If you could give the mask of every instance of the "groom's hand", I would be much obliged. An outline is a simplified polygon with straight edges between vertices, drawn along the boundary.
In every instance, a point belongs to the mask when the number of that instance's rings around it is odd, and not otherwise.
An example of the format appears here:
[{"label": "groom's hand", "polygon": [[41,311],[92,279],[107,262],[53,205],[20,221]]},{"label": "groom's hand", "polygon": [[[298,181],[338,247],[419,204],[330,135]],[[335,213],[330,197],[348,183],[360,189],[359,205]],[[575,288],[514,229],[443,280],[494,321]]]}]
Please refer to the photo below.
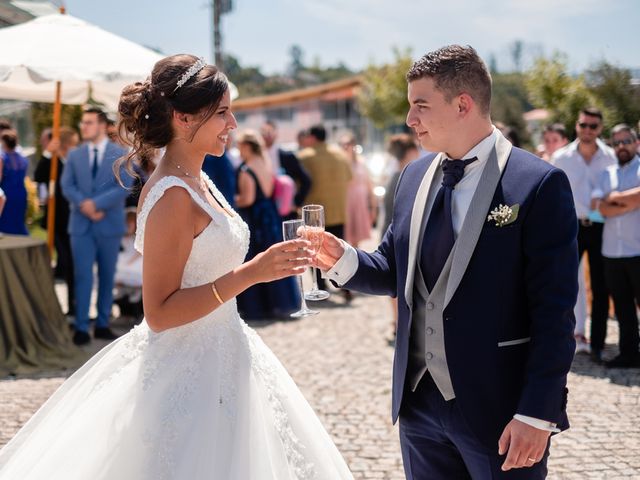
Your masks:
[{"label": "groom's hand", "polygon": [[512,419],[505,428],[499,440],[499,455],[508,454],[501,468],[505,471],[515,468],[531,467],[542,459],[547,446],[549,436],[551,432],[533,427],[516,419]]},{"label": "groom's hand", "polygon": [[321,246],[313,262],[314,266],[324,271],[330,270],[342,256],[345,250],[340,239],[328,232],[323,232],[323,237]]}]

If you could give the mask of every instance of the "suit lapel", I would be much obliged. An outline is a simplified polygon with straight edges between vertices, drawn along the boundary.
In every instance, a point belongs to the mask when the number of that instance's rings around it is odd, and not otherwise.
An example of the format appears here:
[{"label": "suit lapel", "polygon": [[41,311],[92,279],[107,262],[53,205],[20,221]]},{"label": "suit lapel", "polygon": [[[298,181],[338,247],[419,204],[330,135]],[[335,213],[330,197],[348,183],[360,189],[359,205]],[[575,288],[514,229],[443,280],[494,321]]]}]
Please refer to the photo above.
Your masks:
[{"label": "suit lapel", "polygon": [[417,191],[412,211],[410,226],[410,232],[408,252],[408,261],[407,276],[405,286],[405,297],[408,305],[411,306],[413,299],[413,288],[415,273],[418,251],[418,246],[423,220],[425,216],[426,203],[435,173],[440,164],[443,155],[440,152],[432,161],[425,174]]},{"label": "suit lapel", "polygon": [[89,143],[86,143],[82,148],[81,154],[85,157],[80,159],[78,167],[79,176],[80,180],[85,186],[88,192],[91,192],[93,188],[93,182],[91,173],[91,169],[92,155]]},{"label": "suit lapel", "polygon": [[445,295],[444,306],[446,307],[453,296],[460,283],[468,265],[485,222],[488,210],[505,166],[513,146],[498,132],[496,143],[490,154],[473,197],[450,258],[451,262],[446,265],[441,275],[446,274],[446,268],[450,267]]},{"label": "suit lapel", "polygon": [[111,144],[107,142],[104,152],[102,160],[99,165],[98,170],[96,173],[96,177],[94,181],[94,185],[96,188],[104,183],[102,179],[104,175],[105,169],[111,168],[112,162],[108,161],[111,157],[112,152],[111,151]]}]

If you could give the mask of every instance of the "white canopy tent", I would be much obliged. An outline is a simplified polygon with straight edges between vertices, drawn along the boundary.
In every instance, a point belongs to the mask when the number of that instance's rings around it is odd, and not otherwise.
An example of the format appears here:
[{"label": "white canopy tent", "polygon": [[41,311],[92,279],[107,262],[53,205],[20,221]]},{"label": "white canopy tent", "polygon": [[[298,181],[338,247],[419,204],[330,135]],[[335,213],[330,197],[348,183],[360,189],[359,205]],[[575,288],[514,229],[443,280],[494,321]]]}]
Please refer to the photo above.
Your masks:
[{"label": "white canopy tent", "polygon": [[0,98],[22,100],[55,102],[55,81],[62,81],[62,102],[69,104],[84,104],[90,97],[106,106],[106,110],[115,111],[117,107],[117,99],[122,88],[126,84],[146,78],[154,64],[163,57],[154,51],[111,33],[80,19],[64,14],[54,14],[37,18],[23,24],[0,29],[0,44],[12,47],[4,48],[0,57],[0,76],[4,79],[0,84]]},{"label": "white canopy tent", "polygon": [[[55,81],[62,81],[62,104],[83,104],[90,98],[105,105],[106,110],[115,112],[121,90],[127,84],[145,79],[151,71],[154,64],[163,57],[158,53],[100,28],[85,21],[66,14],[54,14],[40,17],[20,25],[0,29],[0,45],[11,46],[2,50],[0,62],[0,99],[55,102]],[[237,89],[231,84],[232,99],[237,97]]]},{"label": "white canopy tent", "polygon": [[[0,55],[0,99],[6,99],[54,103],[53,136],[58,137],[60,104],[85,104],[90,98],[104,105],[107,111],[116,112],[121,89],[129,83],[144,80],[150,73],[154,64],[163,57],[154,51],[111,33],[78,18],[61,13],[43,16],[22,24],[0,29],[0,45],[4,46]],[[51,165],[51,176],[49,184],[49,213],[48,217],[49,249],[53,247],[53,233],[55,180],[57,176],[57,160],[54,155]],[[237,89],[230,84],[232,98],[237,97]]]},{"label": "white canopy tent", "polygon": [[[39,17],[28,22],[0,30],[0,45],[5,45],[0,56],[0,75],[4,81],[0,82],[0,98],[54,103],[53,136],[58,138],[61,103],[82,104],[91,98],[104,104],[107,110],[114,111],[117,107],[117,99],[122,88],[125,84],[146,78],[153,66],[162,56],[154,51],[106,31],[85,21],[61,13]],[[55,209],[55,183],[57,176],[57,157],[52,157],[49,187],[48,244],[51,252],[53,246],[53,237]]]}]

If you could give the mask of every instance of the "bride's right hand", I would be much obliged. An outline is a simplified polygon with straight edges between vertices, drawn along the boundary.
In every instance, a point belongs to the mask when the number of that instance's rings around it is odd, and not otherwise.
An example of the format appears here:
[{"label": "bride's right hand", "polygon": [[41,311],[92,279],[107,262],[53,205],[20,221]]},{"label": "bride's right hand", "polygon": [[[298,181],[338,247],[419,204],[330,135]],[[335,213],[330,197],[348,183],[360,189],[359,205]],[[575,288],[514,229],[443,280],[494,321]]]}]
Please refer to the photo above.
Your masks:
[{"label": "bride's right hand", "polygon": [[312,259],[308,249],[311,243],[304,239],[296,239],[274,244],[266,250],[255,256],[250,262],[252,265],[252,277],[255,283],[267,282],[287,277],[293,275],[301,274],[311,265]]}]

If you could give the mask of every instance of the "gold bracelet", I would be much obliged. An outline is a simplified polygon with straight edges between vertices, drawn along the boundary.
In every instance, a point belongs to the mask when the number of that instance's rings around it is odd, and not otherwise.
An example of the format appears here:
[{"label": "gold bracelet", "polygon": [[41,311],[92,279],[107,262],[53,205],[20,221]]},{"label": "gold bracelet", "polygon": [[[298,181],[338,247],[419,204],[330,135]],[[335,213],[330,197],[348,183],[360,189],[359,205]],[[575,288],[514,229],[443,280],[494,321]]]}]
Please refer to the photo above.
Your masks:
[{"label": "gold bracelet", "polygon": [[211,289],[218,302],[222,305],[224,302],[221,297],[215,285],[215,282],[211,282]]}]

